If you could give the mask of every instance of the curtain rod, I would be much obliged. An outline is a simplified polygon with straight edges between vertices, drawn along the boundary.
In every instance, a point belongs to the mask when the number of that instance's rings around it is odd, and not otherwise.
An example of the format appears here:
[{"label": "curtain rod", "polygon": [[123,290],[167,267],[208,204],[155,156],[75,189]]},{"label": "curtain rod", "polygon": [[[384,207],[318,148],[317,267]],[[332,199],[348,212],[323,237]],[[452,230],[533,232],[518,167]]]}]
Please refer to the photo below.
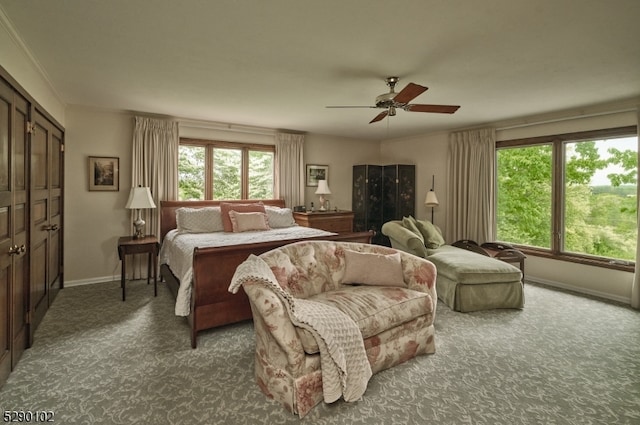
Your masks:
[{"label": "curtain rod", "polygon": [[268,135],[272,136],[276,134],[276,130],[268,128],[251,126],[217,122],[182,119],[178,119],[179,125],[182,126],[192,128],[198,128],[216,130],[228,131],[236,133],[245,133],[261,135]]},{"label": "curtain rod", "polygon": [[612,115],[629,112],[634,112],[638,110],[638,108],[634,107],[632,108],[628,108],[612,111],[595,112],[593,113],[564,117],[560,118],[536,121],[498,127],[494,130],[499,131],[521,128],[538,125],[554,123],[559,122],[569,121],[578,119],[589,118],[608,115]]}]

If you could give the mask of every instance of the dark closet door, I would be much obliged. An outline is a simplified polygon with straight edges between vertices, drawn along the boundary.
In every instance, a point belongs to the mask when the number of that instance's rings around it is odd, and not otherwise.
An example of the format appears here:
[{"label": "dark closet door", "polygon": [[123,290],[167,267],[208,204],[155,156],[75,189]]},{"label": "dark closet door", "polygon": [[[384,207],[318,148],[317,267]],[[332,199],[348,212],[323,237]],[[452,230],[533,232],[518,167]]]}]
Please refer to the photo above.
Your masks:
[{"label": "dark closet door", "polygon": [[31,135],[30,163],[31,171],[31,203],[30,305],[32,316],[30,339],[31,344],[34,332],[62,285],[62,251],[63,171],[63,133],[40,113],[36,111],[33,131]]},{"label": "dark closet door", "polygon": [[[30,307],[32,318],[32,330],[36,329],[41,321],[49,306],[48,261],[50,253],[50,237],[49,220],[51,205],[49,193],[51,184],[50,177],[50,147],[51,134],[50,127],[41,115],[36,113],[34,128],[30,138],[31,198],[31,210],[30,277]],[[32,332],[30,344],[34,338]]]},{"label": "dark closet door", "polygon": [[12,369],[11,365],[12,351],[11,324],[12,306],[11,307],[12,292],[13,256],[9,253],[13,246],[13,242],[11,224],[13,200],[11,168],[12,164],[11,157],[12,150],[11,141],[11,131],[13,100],[13,90],[0,80],[0,383],[4,382]]},{"label": "dark closet door", "polygon": [[29,168],[27,123],[29,122],[30,104],[23,98],[17,95],[16,97],[13,120],[14,124],[13,141],[13,227],[13,237],[15,246],[18,247],[18,252],[14,254],[12,307],[13,305],[12,326],[13,349],[12,354],[12,366],[14,369],[23,352],[29,345],[30,328],[28,315],[29,299],[29,243],[28,234],[29,230],[28,177]]},{"label": "dark closet door", "polygon": [[52,304],[59,291],[63,286],[63,240],[62,236],[63,214],[63,160],[64,156],[63,134],[58,128],[52,126],[50,132],[51,136],[50,145],[49,169],[50,175],[49,200],[50,207],[49,214],[49,245],[48,268],[49,300],[49,305]]},{"label": "dark closet door", "polygon": [[0,383],[4,382],[9,373],[16,365],[27,345],[29,331],[28,318],[28,221],[27,144],[27,136],[26,132],[29,113],[29,103],[5,83],[0,80],[0,320]]}]

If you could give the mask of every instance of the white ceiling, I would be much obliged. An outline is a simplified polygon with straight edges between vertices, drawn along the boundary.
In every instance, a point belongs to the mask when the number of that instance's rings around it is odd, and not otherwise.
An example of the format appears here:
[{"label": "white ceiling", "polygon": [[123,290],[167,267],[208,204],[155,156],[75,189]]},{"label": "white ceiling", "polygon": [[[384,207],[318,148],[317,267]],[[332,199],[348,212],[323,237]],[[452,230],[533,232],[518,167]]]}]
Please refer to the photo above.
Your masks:
[{"label": "white ceiling", "polygon": [[[0,0],[0,6],[65,103],[221,122],[378,140],[480,125],[485,123],[633,98],[640,96],[640,0],[405,0],[389,1],[359,0],[98,0]],[[462,105],[454,115],[398,111],[398,115],[374,124],[367,123],[381,111],[376,109],[326,109],[326,105],[373,105],[376,96],[388,91],[384,77],[400,76],[397,92],[410,81],[430,88],[413,102]]]}]

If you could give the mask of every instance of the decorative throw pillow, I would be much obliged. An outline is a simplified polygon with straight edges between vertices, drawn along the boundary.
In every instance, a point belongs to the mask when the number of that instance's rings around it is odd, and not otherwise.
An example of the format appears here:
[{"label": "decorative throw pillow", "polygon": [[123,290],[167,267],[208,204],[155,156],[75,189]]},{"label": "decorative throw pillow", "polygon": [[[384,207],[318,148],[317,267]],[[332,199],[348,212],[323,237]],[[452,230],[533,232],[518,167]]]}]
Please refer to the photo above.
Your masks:
[{"label": "decorative throw pillow", "polygon": [[229,203],[221,202],[220,205],[222,218],[223,228],[225,232],[233,232],[233,227],[229,215],[229,211],[244,212],[258,212],[265,213],[264,203],[258,203],[245,204],[235,203]]},{"label": "decorative throw pillow", "polygon": [[345,273],[341,283],[346,284],[359,284],[377,286],[405,286],[401,261],[401,255],[399,252],[392,254],[363,253],[349,250],[345,250]]},{"label": "decorative throw pillow", "polygon": [[265,206],[266,211],[269,224],[270,228],[283,228],[295,226],[297,225],[293,217],[291,208],[281,208],[270,206]]},{"label": "decorative throw pillow", "polygon": [[176,222],[178,231],[184,233],[202,233],[219,232],[223,230],[221,211],[220,207],[191,208],[183,207],[176,210]]},{"label": "decorative throw pillow", "polygon": [[268,222],[266,213],[256,212],[251,212],[243,213],[232,210],[228,212],[232,225],[233,232],[242,232],[254,230],[269,230],[270,228]]},{"label": "decorative throw pillow", "polygon": [[419,230],[422,234],[424,238],[425,246],[430,249],[436,249],[445,244],[445,241],[440,232],[438,228],[428,221],[420,220],[416,220],[416,225]]},{"label": "decorative throw pillow", "polygon": [[420,231],[417,226],[416,221],[412,216],[407,216],[409,217],[403,217],[402,222],[403,226],[409,230],[417,236],[424,242],[424,237]]}]

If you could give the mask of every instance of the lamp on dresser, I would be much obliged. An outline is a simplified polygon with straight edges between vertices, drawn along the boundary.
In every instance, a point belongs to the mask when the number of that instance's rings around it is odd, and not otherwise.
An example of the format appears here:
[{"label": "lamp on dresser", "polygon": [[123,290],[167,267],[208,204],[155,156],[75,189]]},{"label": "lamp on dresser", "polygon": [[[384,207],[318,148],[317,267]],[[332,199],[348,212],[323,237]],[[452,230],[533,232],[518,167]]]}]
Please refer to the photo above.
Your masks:
[{"label": "lamp on dresser", "polygon": [[139,239],[144,238],[144,229],[145,221],[141,218],[140,211],[142,209],[151,209],[156,207],[148,187],[137,186],[131,189],[130,195],[125,208],[130,209],[135,209],[137,214],[136,219],[133,224],[134,224],[135,231],[133,237],[135,239]]},{"label": "lamp on dresser", "polygon": [[328,185],[327,180],[319,180],[318,183],[318,187],[314,194],[316,194],[320,195],[319,199],[320,205],[319,211],[326,211],[325,204],[326,200],[324,196],[324,195],[331,194],[331,191]]}]

